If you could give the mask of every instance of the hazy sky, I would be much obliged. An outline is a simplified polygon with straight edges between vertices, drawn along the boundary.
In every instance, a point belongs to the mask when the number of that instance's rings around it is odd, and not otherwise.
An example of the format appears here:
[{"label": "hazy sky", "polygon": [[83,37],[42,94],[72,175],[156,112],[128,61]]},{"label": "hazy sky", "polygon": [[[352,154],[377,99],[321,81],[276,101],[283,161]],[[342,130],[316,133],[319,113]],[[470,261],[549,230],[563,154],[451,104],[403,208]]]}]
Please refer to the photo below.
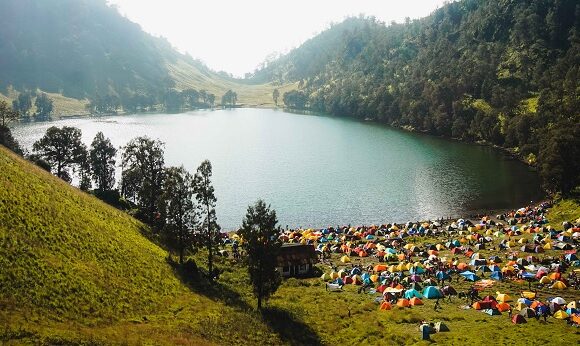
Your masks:
[{"label": "hazy sky", "polygon": [[283,1],[265,0],[114,0],[107,0],[112,4],[117,5],[121,13],[142,26],[144,30],[152,34],[165,37],[179,50],[203,61],[210,67],[216,70],[223,70],[239,76],[252,71],[272,52],[285,52],[325,29],[332,22],[341,22],[346,16],[362,14],[372,15],[387,23],[393,20],[401,23],[405,17],[418,18],[426,16],[443,4],[446,0],[289,0]]}]

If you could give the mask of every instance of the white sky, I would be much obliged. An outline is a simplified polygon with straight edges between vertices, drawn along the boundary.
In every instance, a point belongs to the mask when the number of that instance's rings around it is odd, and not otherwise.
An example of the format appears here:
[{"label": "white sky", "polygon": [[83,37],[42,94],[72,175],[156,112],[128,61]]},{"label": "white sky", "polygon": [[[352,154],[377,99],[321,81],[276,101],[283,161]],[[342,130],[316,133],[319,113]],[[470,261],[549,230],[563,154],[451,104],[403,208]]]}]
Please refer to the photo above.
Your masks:
[{"label": "white sky", "polygon": [[245,72],[251,72],[270,54],[276,52],[285,52],[299,45],[327,27],[330,23],[342,21],[345,17],[362,14],[374,16],[387,23],[393,21],[402,22],[405,17],[418,18],[426,16],[443,4],[446,0],[288,0],[282,1],[266,0],[107,0],[118,6],[120,13],[137,23],[146,31],[154,35],[166,37],[171,44],[179,50],[203,61],[212,69],[225,71],[241,77]]}]

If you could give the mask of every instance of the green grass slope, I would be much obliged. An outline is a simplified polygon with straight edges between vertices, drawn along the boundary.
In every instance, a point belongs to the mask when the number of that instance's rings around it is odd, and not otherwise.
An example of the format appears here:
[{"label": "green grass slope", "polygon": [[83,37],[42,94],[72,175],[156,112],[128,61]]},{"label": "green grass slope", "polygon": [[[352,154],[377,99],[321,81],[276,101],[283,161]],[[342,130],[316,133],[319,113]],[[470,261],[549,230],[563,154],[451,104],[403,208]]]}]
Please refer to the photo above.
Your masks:
[{"label": "green grass slope", "polygon": [[88,316],[99,319],[128,315],[136,311],[145,311],[177,293],[181,285],[165,262],[166,252],[143,237],[140,231],[144,226],[136,220],[71,187],[48,174],[1,149],[0,160],[0,202],[0,242],[2,249],[0,256],[0,299],[5,307],[46,309],[61,317]]},{"label": "green grass slope", "polygon": [[[74,188],[0,147],[0,343],[18,344],[25,343],[39,344],[83,343],[106,344],[223,344],[232,339],[240,339],[242,344],[255,344],[259,343],[280,344],[281,340],[260,319],[240,308],[221,301],[204,289],[199,289],[197,293],[182,283],[166,260],[167,253],[142,235],[144,225],[129,216]],[[245,337],[248,329],[259,333],[252,337]]]}]

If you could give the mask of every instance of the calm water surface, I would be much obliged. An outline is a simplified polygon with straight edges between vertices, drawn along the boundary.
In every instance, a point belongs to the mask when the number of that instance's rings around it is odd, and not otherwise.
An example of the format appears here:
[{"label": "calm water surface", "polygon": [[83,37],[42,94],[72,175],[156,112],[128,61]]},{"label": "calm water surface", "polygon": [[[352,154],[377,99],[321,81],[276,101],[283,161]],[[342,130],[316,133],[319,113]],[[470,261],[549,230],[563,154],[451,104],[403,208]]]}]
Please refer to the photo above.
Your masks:
[{"label": "calm water surface", "polygon": [[238,109],[234,110],[199,111],[182,114],[160,114],[68,119],[45,123],[20,124],[15,127],[14,136],[29,150],[50,126],[74,126],[82,129],[84,142],[89,145],[97,132],[102,131],[118,148],[134,137],[145,135],[165,142],[166,165],[183,165],[192,173],[205,158],[211,160],[214,171],[213,180],[218,200],[217,215],[222,228],[233,229],[240,225],[248,205],[261,198],[275,208],[281,225],[312,227],[348,224],[375,224],[464,215],[474,211],[517,207],[541,197],[538,176],[523,164],[506,158],[492,149],[409,133],[372,124],[321,116],[291,114],[280,111],[264,109]]}]

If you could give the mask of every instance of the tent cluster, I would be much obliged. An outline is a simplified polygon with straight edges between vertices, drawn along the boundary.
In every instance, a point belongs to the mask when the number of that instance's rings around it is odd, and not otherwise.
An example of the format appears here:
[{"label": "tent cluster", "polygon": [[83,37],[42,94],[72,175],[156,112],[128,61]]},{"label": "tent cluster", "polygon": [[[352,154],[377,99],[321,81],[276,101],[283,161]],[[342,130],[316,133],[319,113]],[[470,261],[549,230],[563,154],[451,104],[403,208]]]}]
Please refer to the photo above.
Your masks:
[{"label": "tent cluster", "polygon": [[[526,319],[533,318],[538,319],[542,317],[552,316],[557,319],[569,319],[572,323],[580,324],[580,310],[578,309],[579,301],[572,301],[568,303],[561,297],[548,298],[545,302],[528,298],[534,297],[536,293],[530,292],[523,292],[521,298],[517,299],[513,308],[518,311],[511,319],[514,324],[526,323]],[[497,297],[487,296],[481,300],[474,303],[472,307],[477,310],[480,310],[489,315],[500,315],[504,312],[512,312],[512,306],[508,303],[514,301],[509,295],[498,293]]]}]

